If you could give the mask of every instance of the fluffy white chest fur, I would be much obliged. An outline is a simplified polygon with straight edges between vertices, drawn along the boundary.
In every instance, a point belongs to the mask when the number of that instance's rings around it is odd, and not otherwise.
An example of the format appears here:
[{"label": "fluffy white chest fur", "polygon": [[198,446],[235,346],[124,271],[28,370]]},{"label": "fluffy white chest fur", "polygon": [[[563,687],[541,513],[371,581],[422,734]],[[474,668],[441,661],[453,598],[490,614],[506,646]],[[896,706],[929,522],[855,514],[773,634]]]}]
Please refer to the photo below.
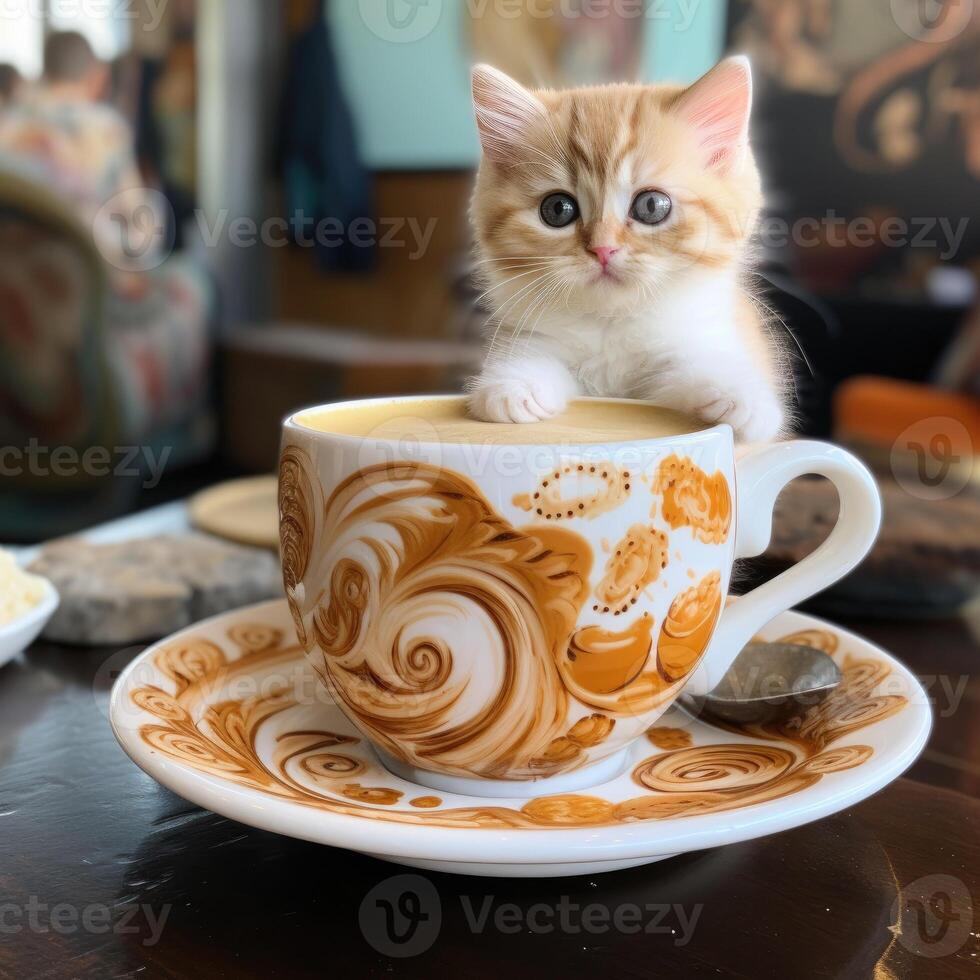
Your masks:
[{"label": "fluffy white chest fur", "polygon": [[728,421],[746,442],[772,438],[783,426],[783,409],[762,366],[756,363],[743,330],[739,328],[738,291],[734,272],[690,275],[683,284],[674,284],[641,312],[623,316],[587,317],[560,310],[547,311],[523,337],[509,321],[501,324],[483,372],[470,385],[470,405],[476,416],[496,421],[531,422],[546,419],[561,411],[569,398],[581,395],[641,398],[712,421]]}]

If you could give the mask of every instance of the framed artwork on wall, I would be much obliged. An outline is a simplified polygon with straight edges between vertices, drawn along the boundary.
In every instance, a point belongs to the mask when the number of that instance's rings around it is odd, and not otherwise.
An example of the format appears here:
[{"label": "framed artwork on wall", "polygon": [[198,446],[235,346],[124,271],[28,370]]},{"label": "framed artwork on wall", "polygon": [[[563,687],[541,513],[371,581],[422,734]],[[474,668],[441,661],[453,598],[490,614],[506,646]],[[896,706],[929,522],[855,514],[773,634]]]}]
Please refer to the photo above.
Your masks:
[{"label": "framed artwork on wall", "polygon": [[856,3],[839,0],[733,0],[728,11],[728,43],[751,54],[758,79],[757,140],[782,224],[798,275],[810,285],[828,293],[918,297],[937,265],[953,263],[980,272],[980,7],[971,4],[908,0]]}]

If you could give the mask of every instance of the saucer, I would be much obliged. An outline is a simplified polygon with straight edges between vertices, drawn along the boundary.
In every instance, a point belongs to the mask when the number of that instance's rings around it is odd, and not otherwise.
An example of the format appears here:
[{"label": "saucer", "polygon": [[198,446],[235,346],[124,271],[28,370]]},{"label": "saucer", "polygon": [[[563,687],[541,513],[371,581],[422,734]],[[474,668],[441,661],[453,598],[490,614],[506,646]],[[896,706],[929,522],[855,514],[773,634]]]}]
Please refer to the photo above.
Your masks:
[{"label": "saucer", "polygon": [[860,637],[798,612],[781,614],[761,635],[760,639],[812,645],[832,655],[843,671],[843,683],[827,700],[798,717],[775,725],[720,728],[695,718],[675,704],[631,749],[626,768],[612,779],[573,792],[551,793],[540,783],[540,794],[506,798],[436,792],[393,773],[329,698],[297,643],[286,601],[278,600],[226,613],[182,631],[148,649],[127,668],[113,689],[109,713],[114,733],[129,756],[158,782],[195,804],[248,825],[424,869],[489,876],[551,877],[598,873],[650,863],[686,852],[752,839],[805,824],[854,805],[896,779],[922,751],[932,725],[927,696],[913,675],[892,657]]},{"label": "saucer", "polygon": [[279,550],[278,479],[277,474],[233,480],[210,487],[193,496],[188,505],[188,516],[194,528],[242,545]]}]

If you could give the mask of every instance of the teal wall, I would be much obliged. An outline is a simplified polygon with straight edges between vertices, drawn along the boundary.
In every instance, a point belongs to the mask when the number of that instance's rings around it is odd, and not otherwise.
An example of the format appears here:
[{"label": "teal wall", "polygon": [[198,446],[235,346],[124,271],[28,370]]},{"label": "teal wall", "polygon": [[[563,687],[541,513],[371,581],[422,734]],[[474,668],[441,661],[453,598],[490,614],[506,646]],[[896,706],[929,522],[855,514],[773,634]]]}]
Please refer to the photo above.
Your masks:
[{"label": "teal wall", "polygon": [[[372,169],[469,168],[478,161],[478,147],[470,102],[468,73],[472,58],[465,43],[465,4],[477,0],[429,0],[410,27],[398,31],[381,19],[388,0],[336,0],[327,6],[347,96],[353,107],[363,155]],[[637,21],[646,34],[643,75],[646,80],[693,80],[716,61],[722,50],[726,0],[647,0],[650,16]],[[403,0],[389,0],[395,5],[410,9]]]},{"label": "teal wall", "polygon": [[663,20],[649,20],[645,48],[645,81],[693,81],[713,66],[723,54],[727,0],[666,0],[658,6],[666,15]]}]

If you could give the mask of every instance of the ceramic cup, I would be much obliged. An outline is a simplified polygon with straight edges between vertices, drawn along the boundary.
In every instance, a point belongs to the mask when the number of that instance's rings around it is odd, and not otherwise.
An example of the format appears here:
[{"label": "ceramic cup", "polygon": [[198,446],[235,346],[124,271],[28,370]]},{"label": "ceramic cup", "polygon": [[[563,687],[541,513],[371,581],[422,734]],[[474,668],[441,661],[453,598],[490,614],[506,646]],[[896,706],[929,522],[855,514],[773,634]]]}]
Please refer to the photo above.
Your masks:
[{"label": "ceramic cup", "polygon": [[[440,790],[500,797],[572,791],[610,779],[627,765],[628,749],[690,684],[704,692],[717,682],[743,647],[773,617],[845,576],[868,553],[880,526],[880,499],[866,467],[840,448],[816,442],[786,442],[736,453],[728,425],[664,438],[596,445],[487,445],[447,443],[420,417],[411,440],[364,438],[321,431],[303,423],[314,415],[328,429],[330,408],[351,408],[350,404],[301,411],[285,421],[279,480],[280,535],[285,588],[300,643],[332,696],[394,774]],[[841,500],[840,520],[826,542],[799,564],[725,607],[733,562],[767,548],[775,499],[788,482],[804,474],[821,474],[836,484]],[[385,400],[394,415],[412,416],[414,398]]]}]

